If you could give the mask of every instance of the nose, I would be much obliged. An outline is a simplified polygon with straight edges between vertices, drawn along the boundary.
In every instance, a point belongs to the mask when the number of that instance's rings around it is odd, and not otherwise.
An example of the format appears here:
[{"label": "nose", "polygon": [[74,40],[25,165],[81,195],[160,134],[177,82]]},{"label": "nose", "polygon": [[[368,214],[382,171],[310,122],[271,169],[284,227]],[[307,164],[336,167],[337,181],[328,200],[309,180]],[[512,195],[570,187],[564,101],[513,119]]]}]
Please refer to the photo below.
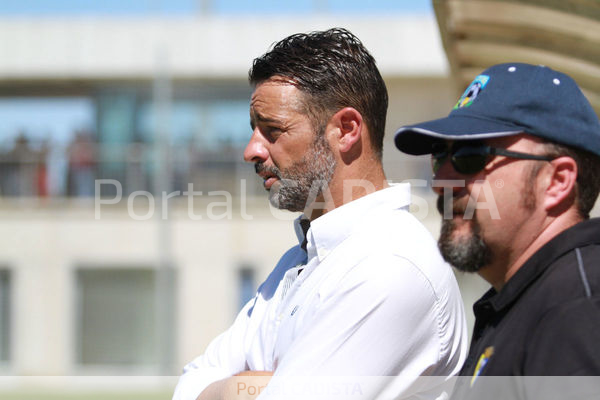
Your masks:
[{"label": "nose", "polygon": [[464,176],[455,171],[449,159],[446,159],[441,165],[433,177],[432,190],[439,196],[443,195],[445,188],[451,187],[454,194],[461,190],[465,185]]},{"label": "nose", "polygon": [[266,140],[262,136],[259,130],[256,128],[253,132],[251,137],[244,151],[244,160],[247,162],[251,162],[253,163],[266,161],[269,157],[269,153],[267,147]]}]

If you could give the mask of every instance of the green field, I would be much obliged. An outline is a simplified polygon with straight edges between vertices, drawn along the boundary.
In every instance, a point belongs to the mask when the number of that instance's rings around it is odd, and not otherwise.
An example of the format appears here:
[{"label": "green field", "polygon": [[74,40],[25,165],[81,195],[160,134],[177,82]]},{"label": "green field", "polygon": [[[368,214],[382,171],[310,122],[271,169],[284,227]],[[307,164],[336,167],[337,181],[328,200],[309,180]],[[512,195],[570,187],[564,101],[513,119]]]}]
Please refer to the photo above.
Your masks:
[{"label": "green field", "polygon": [[109,392],[71,392],[53,392],[25,391],[0,391],[0,399],[5,400],[84,400],[158,400],[171,399],[173,394],[172,391],[154,392],[117,392],[113,393]]}]

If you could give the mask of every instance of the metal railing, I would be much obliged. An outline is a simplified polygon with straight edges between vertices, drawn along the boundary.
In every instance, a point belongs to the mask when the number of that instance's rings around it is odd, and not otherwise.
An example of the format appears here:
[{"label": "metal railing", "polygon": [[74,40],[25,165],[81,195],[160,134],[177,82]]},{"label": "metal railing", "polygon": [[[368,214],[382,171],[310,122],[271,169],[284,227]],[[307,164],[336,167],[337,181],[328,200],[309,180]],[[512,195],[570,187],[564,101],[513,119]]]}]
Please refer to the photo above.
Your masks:
[{"label": "metal railing", "polygon": [[[235,148],[224,148],[219,151],[179,146],[175,146],[161,149],[149,144],[134,143],[123,145],[107,145],[90,142],[67,146],[43,146],[32,144],[23,144],[4,151],[0,150],[0,197],[7,199],[24,197],[37,198],[109,196],[113,194],[109,185],[104,186],[102,193],[95,193],[97,179],[109,179],[118,181],[122,188],[123,196],[138,191],[157,192],[156,178],[159,171],[158,165],[165,166],[168,179],[167,187],[161,189],[169,191],[186,191],[192,186],[195,191],[209,191],[224,190],[235,196],[240,194],[240,181],[245,178],[249,183],[245,189],[247,194],[256,194],[260,189],[259,181],[254,175],[254,167],[242,161],[242,150]],[[158,157],[164,157],[165,162],[158,164]]]}]

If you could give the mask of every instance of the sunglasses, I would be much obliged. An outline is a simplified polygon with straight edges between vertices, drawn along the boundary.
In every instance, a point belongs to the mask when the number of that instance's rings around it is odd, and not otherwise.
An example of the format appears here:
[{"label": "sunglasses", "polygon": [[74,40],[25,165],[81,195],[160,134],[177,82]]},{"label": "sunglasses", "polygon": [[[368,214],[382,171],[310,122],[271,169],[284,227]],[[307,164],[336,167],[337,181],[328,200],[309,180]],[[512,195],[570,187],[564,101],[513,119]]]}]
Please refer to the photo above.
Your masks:
[{"label": "sunglasses", "polygon": [[432,147],[432,167],[434,174],[439,170],[449,156],[453,168],[459,173],[467,175],[475,174],[483,170],[489,161],[489,157],[498,155],[516,159],[547,161],[551,161],[555,158],[549,156],[535,155],[487,146],[482,143],[472,142],[455,142],[450,149],[445,143],[435,143]]}]

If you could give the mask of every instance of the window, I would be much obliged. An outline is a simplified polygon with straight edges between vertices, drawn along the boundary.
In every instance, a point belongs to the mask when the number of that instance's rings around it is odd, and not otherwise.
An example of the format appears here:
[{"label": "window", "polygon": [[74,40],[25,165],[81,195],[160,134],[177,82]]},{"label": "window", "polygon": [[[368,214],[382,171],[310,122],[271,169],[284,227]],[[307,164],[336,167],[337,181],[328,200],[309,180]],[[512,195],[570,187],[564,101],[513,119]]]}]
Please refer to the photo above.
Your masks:
[{"label": "window", "polygon": [[76,364],[88,366],[110,365],[133,366],[157,366],[159,356],[156,329],[156,271],[149,269],[97,268],[95,269],[80,269],[76,273],[78,315],[76,322],[76,334],[78,347],[76,355]]},{"label": "window", "polygon": [[[207,152],[214,152],[218,153],[228,148],[244,148],[251,134],[249,123],[249,98],[243,97],[235,99],[213,99],[209,101],[201,99],[175,99],[170,106],[168,123],[169,131],[169,143],[173,146],[192,146]],[[153,102],[150,100],[141,104],[136,114],[139,139],[147,143],[154,142],[158,121]]]},{"label": "window", "polygon": [[0,270],[0,363],[6,362],[10,360],[11,324],[10,326],[11,318],[11,287],[10,272],[6,270]]},{"label": "window", "polygon": [[[93,131],[95,116],[93,99],[82,97],[30,97],[26,98],[14,97],[1,97],[0,102],[0,176],[0,195],[12,197],[17,196],[37,196],[58,195],[66,193],[74,185],[68,151],[76,136],[84,133],[89,134]],[[93,178],[90,184],[93,190]]]}]

